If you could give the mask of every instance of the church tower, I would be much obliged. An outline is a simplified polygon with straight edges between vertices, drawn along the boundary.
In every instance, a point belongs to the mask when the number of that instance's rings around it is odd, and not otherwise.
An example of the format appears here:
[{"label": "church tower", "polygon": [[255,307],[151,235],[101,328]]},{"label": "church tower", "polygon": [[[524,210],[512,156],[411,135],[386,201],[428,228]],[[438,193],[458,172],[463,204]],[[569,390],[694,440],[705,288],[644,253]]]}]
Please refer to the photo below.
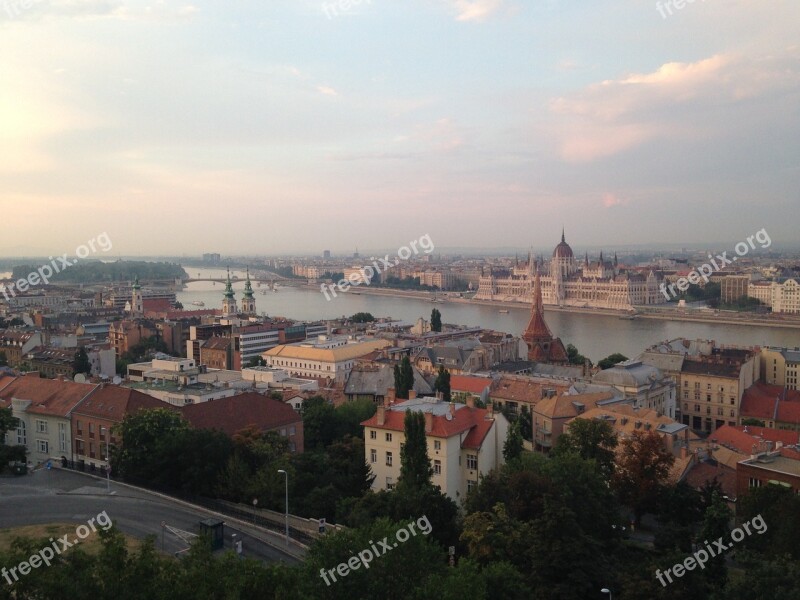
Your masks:
[{"label": "church tower", "polygon": [[144,312],[143,307],[143,297],[139,280],[138,275],[136,275],[132,290],[131,313],[132,316],[143,316]]},{"label": "church tower", "polygon": [[242,312],[248,315],[256,315],[256,309],[255,300],[248,269],[247,271],[247,275],[242,302]]},{"label": "church tower", "polygon": [[522,337],[528,347],[528,360],[537,362],[561,365],[568,365],[568,357],[565,347],[559,338],[554,337],[544,319],[540,274],[536,269],[533,298],[530,321]]},{"label": "church tower", "polygon": [[226,287],[224,294],[222,309],[223,316],[225,317],[238,314],[237,307],[235,298],[235,294],[232,287],[232,283],[230,277],[230,272],[228,268]]}]

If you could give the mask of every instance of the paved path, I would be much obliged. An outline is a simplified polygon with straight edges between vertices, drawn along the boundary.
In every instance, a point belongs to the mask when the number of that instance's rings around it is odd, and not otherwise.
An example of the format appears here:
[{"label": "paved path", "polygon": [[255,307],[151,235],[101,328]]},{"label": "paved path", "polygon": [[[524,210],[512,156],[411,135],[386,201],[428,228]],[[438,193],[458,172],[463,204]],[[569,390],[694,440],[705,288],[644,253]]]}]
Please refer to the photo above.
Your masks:
[{"label": "paved path", "polygon": [[[29,475],[13,478],[0,478],[0,528],[10,528],[19,526],[60,522],[84,524],[91,518],[104,511],[118,528],[124,533],[140,539],[150,535],[156,536],[156,549],[162,546],[162,521],[175,528],[198,533],[198,522],[210,516],[207,512],[111,482],[111,495],[106,491],[106,482],[77,473],[58,469],[48,470],[39,470]],[[253,537],[252,533],[264,538],[264,533],[223,518],[225,522],[225,549],[232,549],[232,533],[243,541],[243,555],[270,562],[284,562],[295,565],[298,561],[280,550]],[[174,553],[186,548],[186,544],[168,531],[164,536],[164,552]]]}]

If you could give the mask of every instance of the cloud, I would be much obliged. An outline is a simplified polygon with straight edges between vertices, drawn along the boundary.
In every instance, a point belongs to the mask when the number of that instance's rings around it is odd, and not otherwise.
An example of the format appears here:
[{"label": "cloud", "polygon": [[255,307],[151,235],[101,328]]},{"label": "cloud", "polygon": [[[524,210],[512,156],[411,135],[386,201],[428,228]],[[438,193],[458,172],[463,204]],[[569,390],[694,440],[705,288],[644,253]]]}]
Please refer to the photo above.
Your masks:
[{"label": "cloud", "polygon": [[779,102],[782,97],[797,93],[800,88],[800,48],[790,48],[782,53],[761,57],[719,54],[693,62],[669,62],[648,73],[631,73],[615,79],[592,84],[582,90],[552,99],[548,107],[556,120],[549,126],[562,159],[569,162],[588,162],[621,153],[656,139],[697,139],[703,136],[724,134],[721,122],[749,122],[753,98],[763,102]]},{"label": "cloud", "polygon": [[461,21],[473,21],[478,22],[483,21],[498,11],[503,6],[503,0],[448,0],[457,12],[456,20]]},{"label": "cloud", "polygon": [[603,195],[602,202],[604,208],[610,208],[624,204],[625,202],[624,200],[611,193],[607,193]]},{"label": "cloud", "polygon": [[318,92],[324,95],[333,96],[339,96],[338,92],[334,89],[328,86],[318,85],[316,88]]}]

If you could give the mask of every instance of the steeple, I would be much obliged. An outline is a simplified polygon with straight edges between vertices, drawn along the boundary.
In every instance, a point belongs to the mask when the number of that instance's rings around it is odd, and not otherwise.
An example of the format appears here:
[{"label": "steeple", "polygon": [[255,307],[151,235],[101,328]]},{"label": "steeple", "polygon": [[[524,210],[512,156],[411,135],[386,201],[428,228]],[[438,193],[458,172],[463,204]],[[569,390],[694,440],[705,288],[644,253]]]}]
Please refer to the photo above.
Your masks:
[{"label": "steeple", "polygon": [[138,273],[135,277],[135,280],[132,287],[133,290],[139,290],[141,287],[139,282]]},{"label": "steeple", "polygon": [[604,265],[604,261],[603,254],[602,250],[600,251],[599,262],[600,266],[603,267]]},{"label": "steeple", "polygon": [[227,278],[222,308],[223,316],[227,317],[228,316],[237,314],[237,308],[234,291],[232,285],[229,267],[227,273]]},{"label": "steeple", "polygon": [[248,268],[247,271],[247,275],[241,307],[243,313],[250,315],[255,315],[256,313],[255,300]]},{"label": "steeple", "polygon": [[588,250],[585,255],[585,263],[584,263],[586,268],[588,268],[590,265],[588,255]]},{"label": "steeple", "polygon": [[564,243],[565,243],[565,229],[562,225],[562,231],[561,242]]},{"label": "steeple", "polygon": [[614,255],[614,259],[613,263],[614,267],[617,267],[618,265],[618,261],[617,254],[615,251]]},{"label": "steeple", "polygon": [[541,280],[540,274],[537,266],[535,273],[533,296],[530,321],[522,337],[528,347],[528,360],[545,363],[564,364],[568,363],[568,358],[565,347],[559,338],[554,338],[552,333],[544,319]]},{"label": "steeple", "polygon": [[252,298],[254,294],[252,287],[250,278],[249,273],[249,269],[248,267],[246,281],[244,291],[244,298]]}]

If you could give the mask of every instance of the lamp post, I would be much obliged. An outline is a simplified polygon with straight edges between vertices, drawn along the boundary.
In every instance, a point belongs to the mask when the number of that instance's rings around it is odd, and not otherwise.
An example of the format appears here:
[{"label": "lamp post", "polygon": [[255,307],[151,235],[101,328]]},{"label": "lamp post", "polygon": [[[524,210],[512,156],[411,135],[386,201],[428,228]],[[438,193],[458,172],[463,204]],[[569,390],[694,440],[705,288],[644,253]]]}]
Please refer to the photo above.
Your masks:
[{"label": "lamp post", "polygon": [[607,588],[603,588],[602,590],[601,588],[601,593],[606,594],[608,595],[609,599],[609,600],[613,600],[612,597],[612,592]]},{"label": "lamp post", "polygon": [[288,518],[289,514],[288,509],[288,474],[285,470],[281,469],[277,471],[285,476],[285,534],[286,544],[288,548],[289,542],[289,523]]},{"label": "lamp post", "polygon": [[108,430],[104,427],[101,426],[100,431],[101,435],[105,441],[106,453],[106,461],[107,483],[107,491],[110,495],[110,473],[109,450],[109,443],[107,434]]}]

